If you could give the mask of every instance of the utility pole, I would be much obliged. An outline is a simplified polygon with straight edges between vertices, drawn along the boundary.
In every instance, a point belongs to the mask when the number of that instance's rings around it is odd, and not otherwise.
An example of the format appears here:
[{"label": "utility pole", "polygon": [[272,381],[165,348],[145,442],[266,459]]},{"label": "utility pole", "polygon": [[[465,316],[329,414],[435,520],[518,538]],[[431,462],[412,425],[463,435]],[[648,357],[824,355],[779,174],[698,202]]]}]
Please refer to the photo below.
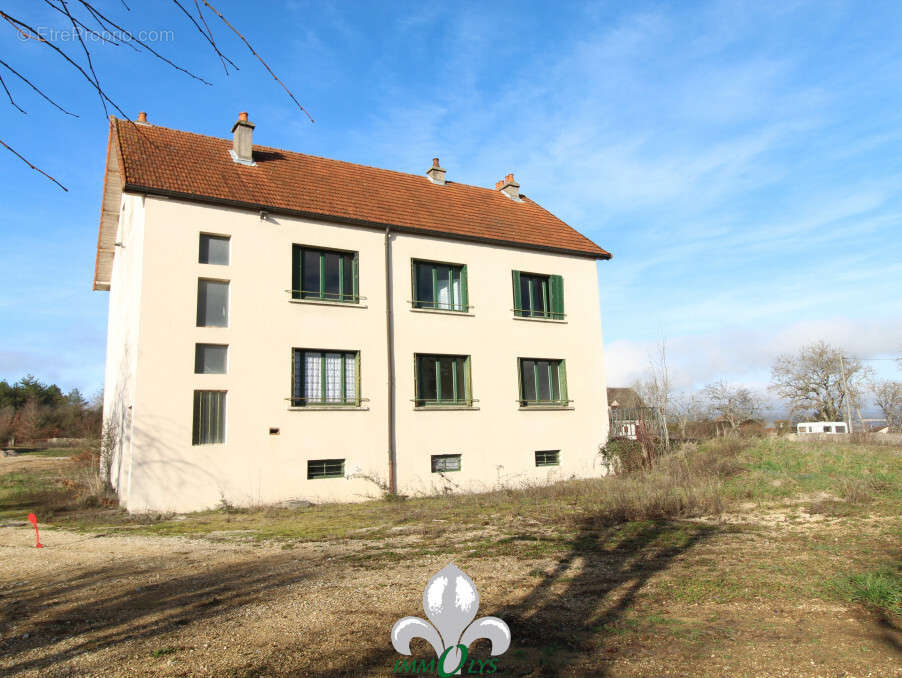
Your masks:
[{"label": "utility pole", "polygon": [[841,374],[844,393],[844,399],[846,407],[848,428],[850,435],[853,431],[850,403],[850,398],[844,370],[844,360],[842,355],[840,355]]}]

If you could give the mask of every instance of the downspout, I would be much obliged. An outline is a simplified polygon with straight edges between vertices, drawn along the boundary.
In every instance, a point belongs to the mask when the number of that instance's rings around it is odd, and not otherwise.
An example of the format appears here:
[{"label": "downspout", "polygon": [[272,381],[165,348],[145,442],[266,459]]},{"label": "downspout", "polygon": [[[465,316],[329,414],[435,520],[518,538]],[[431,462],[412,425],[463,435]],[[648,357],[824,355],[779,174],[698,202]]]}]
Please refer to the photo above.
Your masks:
[{"label": "downspout", "polygon": [[388,491],[392,494],[397,494],[397,481],[395,435],[395,376],[392,285],[391,281],[392,273],[391,240],[390,227],[385,228],[385,283],[386,305],[386,328],[387,350],[388,380],[387,386],[388,404]]}]

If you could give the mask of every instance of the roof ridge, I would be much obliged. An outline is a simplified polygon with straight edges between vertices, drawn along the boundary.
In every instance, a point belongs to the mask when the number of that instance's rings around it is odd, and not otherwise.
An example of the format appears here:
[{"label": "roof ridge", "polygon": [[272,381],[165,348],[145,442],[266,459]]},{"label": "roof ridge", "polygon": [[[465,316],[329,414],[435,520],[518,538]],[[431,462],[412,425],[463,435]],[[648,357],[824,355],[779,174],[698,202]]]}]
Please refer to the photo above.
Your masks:
[{"label": "roof ridge", "polygon": [[[311,158],[324,161],[389,173],[406,177],[421,179],[431,183],[425,173],[417,174],[359,163],[282,148],[257,144],[253,144],[252,148],[256,150],[273,151]],[[155,124],[148,127],[182,134],[186,134],[231,144],[231,140],[225,137],[220,137]],[[491,194],[500,193],[494,188],[450,180],[445,185],[463,186],[484,191]],[[111,116],[119,123],[129,123],[129,121]],[[546,210],[544,210],[553,216],[557,217]],[[525,198],[525,194],[520,194]]]}]

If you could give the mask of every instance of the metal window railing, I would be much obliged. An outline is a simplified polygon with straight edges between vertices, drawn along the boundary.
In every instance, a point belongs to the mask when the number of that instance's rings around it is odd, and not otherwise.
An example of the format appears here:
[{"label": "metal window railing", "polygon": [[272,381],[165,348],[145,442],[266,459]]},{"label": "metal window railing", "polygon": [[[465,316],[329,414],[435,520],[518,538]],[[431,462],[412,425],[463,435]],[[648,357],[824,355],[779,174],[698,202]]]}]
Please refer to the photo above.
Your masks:
[{"label": "metal window railing", "polygon": [[369,398],[358,397],[353,399],[335,400],[311,399],[304,397],[287,397],[283,399],[289,402],[290,406],[295,407],[316,406],[339,407],[360,407],[362,403],[371,401]]},{"label": "metal window railing", "polygon": [[289,294],[293,300],[325,301],[329,301],[345,303],[359,303],[368,299],[364,296],[351,294],[327,293],[320,290],[296,290],[288,289],[283,291]]}]

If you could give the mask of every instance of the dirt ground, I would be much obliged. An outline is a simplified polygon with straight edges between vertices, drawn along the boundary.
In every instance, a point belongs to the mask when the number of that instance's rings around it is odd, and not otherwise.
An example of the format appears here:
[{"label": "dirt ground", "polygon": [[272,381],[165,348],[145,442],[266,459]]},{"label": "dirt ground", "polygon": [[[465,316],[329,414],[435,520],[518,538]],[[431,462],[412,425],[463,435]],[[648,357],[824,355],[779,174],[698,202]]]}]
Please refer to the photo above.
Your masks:
[{"label": "dirt ground", "polygon": [[[306,676],[391,676],[398,658],[388,635],[395,621],[407,615],[423,616],[422,593],[429,578],[452,560],[472,577],[480,594],[480,615],[495,615],[507,621],[513,637],[510,649],[496,660],[498,675],[523,676],[874,678],[902,676],[902,619],[843,602],[832,588],[844,572],[865,570],[899,550],[902,518],[893,512],[847,518],[800,508],[833,498],[813,494],[776,504],[739,506],[740,512],[690,520],[642,521],[603,527],[588,519],[582,527],[568,528],[514,510],[501,526],[494,516],[462,528],[445,519],[381,529],[362,526],[344,538],[262,540],[249,529],[216,529],[199,538],[137,534],[141,524],[77,531],[41,529],[42,550],[35,548],[33,527],[23,519],[0,519],[0,676]],[[0,458],[0,474],[52,469],[59,459]],[[423,640],[412,642],[415,657],[429,660],[435,656]],[[479,641],[471,647],[471,657],[487,659],[488,643]],[[300,511],[292,520],[301,523],[312,519]]]},{"label": "dirt ground", "polygon": [[[84,534],[54,530],[42,532],[43,549],[36,549],[30,524],[0,527],[0,674],[30,676],[387,676],[398,657],[389,644],[389,631],[398,617],[422,614],[422,592],[427,580],[450,559],[442,554],[368,562],[367,551],[384,546],[354,539],[340,544],[300,543],[290,547],[166,537]],[[654,614],[647,614],[649,592],[679,582],[683,568],[706,566],[716,571],[718,560],[737,556],[745,550],[775,548],[768,536],[697,533],[675,546],[658,545],[660,535],[636,534],[619,548],[598,557],[462,557],[456,561],[474,579],[481,596],[480,615],[495,614],[507,620],[514,638],[510,651],[498,659],[499,675],[636,676],[902,676],[902,636],[896,621],[880,619],[842,605],[816,602],[787,606],[779,599],[665,600],[652,595]],[[417,537],[400,535],[395,548],[416,547]],[[426,658],[425,645],[415,645]]]}]

